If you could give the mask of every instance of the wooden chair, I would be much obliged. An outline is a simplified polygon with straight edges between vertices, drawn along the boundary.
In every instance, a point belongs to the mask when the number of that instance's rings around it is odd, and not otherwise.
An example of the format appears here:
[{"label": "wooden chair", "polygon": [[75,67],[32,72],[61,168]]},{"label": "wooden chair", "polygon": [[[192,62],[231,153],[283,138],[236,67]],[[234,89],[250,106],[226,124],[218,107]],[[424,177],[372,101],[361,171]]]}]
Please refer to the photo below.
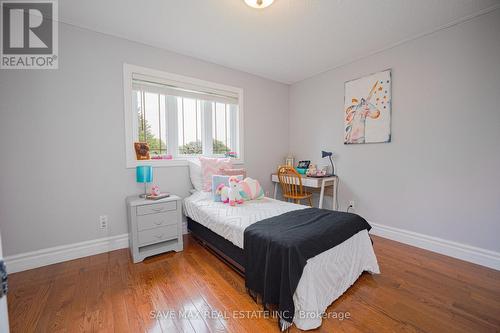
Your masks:
[{"label": "wooden chair", "polygon": [[312,208],[312,193],[305,191],[302,184],[302,177],[293,167],[289,166],[280,166],[277,173],[279,181],[282,191],[284,198],[291,199],[295,203],[300,204],[300,200],[307,199],[310,205]]}]

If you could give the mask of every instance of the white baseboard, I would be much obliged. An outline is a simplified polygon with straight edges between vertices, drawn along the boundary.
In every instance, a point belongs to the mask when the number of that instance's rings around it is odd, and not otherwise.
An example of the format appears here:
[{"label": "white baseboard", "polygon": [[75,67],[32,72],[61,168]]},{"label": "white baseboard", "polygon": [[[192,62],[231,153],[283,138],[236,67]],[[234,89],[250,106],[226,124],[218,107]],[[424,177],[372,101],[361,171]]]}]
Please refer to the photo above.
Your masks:
[{"label": "white baseboard", "polygon": [[391,227],[376,223],[369,222],[372,227],[371,233],[378,236],[396,241],[445,255],[498,270],[500,270],[500,253],[464,244],[443,239],[422,234],[402,229]]},{"label": "white baseboard", "polygon": [[61,262],[107,252],[128,247],[128,234],[119,235],[108,237],[66,245],[39,250],[10,256],[4,258],[7,268],[9,274]]},{"label": "white baseboard", "polygon": [[[500,253],[468,245],[397,228],[391,227],[376,223],[370,222],[372,229],[370,233],[382,237],[428,250],[498,270],[500,270]],[[67,245],[59,246],[21,254],[10,256],[4,258],[7,265],[8,272],[13,273],[57,263],[111,251],[128,247],[128,234],[120,235],[109,237]]]}]

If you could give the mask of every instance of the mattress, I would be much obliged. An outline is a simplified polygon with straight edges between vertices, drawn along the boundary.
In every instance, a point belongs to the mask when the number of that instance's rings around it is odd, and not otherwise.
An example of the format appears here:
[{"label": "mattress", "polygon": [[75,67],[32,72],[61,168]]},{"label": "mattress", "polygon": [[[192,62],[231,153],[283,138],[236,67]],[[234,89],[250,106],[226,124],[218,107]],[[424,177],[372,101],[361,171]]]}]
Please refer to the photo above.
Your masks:
[{"label": "mattress", "polygon": [[[350,287],[365,270],[371,273],[380,273],[378,265],[367,230],[363,230],[337,246],[308,260],[296,290],[293,296],[295,309],[294,323],[299,329],[306,330],[317,328],[321,325],[323,315],[327,307]],[[245,228],[253,223],[294,210],[303,209],[309,207],[267,198],[245,202],[244,204],[232,207],[226,204],[213,201],[212,194],[208,192],[195,192],[184,200],[184,209],[187,216],[228,240],[238,247],[243,249],[243,237]]]},{"label": "mattress", "polygon": [[265,197],[259,200],[246,201],[244,204],[233,206],[219,202],[214,202],[212,192],[197,191],[190,196],[184,199],[184,208],[185,214],[195,221],[203,225],[231,242],[238,247],[243,249],[243,236],[245,228],[258,221],[285,213],[290,211],[308,208],[308,206],[300,205],[277,200]]}]

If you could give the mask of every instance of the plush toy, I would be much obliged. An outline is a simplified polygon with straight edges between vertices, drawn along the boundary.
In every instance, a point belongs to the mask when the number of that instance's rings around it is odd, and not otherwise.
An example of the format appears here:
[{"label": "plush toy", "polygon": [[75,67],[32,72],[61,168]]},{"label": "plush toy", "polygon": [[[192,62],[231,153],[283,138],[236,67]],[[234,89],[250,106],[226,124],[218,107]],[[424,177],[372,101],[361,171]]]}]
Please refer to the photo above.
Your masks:
[{"label": "plush toy", "polygon": [[228,203],[232,206],[235,206],[237,204],[242,204],[243,202],[240,192],[241,188],[240,184],[240,180],[234,176],[229,177],[229,186],[225,186],[224,184],[220,184],[217,188],[216,193],[221,195],[221,201],[224,203]]},{"label": "plush toy", "polygon": [[152,185],[151,191],[151,195],[155,196],[159,196],[161,194],[160,187],[158,185],[154,185],[153,187]]},{"label": "plush toy", "polygon": [[261,199],[264,197],[264,191],[258,181],[249,177],[247,177],[240,183],[241,189],[240,193],[242,197],[245,201]]},{"label": "plush toy", "polygon": [[317,169],[315,164],[310,164],[308,170],[306,171],[306,175],[309,176],[315,176],[317,172]]}]

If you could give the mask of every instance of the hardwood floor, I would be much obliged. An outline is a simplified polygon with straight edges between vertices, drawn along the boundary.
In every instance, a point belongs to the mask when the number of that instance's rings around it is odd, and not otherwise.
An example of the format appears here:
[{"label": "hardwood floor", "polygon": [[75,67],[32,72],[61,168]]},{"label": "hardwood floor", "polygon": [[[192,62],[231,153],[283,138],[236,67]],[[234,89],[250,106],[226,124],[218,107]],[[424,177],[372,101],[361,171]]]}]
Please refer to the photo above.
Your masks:
[{"label": "hardwood floor", "polygon": [[[186,236],[185,250],[180,253],[169,253],[151,258],[140,264],[132,263],[127,249],[70,261],[10,275],[10,293],[8,299],[11,332],[224,332],[278,332],[276,319],[232,318],[233,311],[262,310],[246,293],[243,279],[189,236]],[[349,319],[340,320],[333,318],[325,319],[317,332],[500,332],[500,272],[489,269],[374,236],[374,245],[382,274],[373,276],[365,272],[348,291],[328,308],[327,312],[350,314]],[[184,319],[172,315],[183,310],[191,317]],[[212,310],[229,316],[208,315]],[[164,311],[160,317],[155,311]],[[239,317],[246,313],[236,312]],[[293,326],[290,331],[299,331]]]}]

